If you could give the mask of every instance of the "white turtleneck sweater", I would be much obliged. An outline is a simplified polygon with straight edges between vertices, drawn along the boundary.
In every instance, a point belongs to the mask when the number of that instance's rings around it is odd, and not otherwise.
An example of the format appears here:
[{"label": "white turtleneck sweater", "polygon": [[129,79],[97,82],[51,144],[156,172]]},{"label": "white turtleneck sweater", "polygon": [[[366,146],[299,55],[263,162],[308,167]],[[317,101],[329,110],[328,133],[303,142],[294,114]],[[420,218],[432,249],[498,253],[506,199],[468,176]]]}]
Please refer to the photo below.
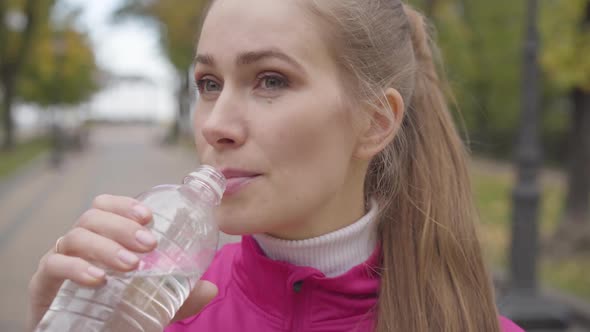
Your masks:
[{"label": "white turtleneck sweater", "polygon": [[266,234],[257,234],[253,236],[269,259],[288,262],[298,266],[307,266],[315,268],[323,273],[328,277],[334,277],[344,274],[353,267],[365,262],[371,255],[375,249],[377,242],[377,225],[376,218],[378,211],[377,203],[373,201],[369,212],[356,222],[344,228],[318,237],[302,240],[286,240],[275,238]]}]

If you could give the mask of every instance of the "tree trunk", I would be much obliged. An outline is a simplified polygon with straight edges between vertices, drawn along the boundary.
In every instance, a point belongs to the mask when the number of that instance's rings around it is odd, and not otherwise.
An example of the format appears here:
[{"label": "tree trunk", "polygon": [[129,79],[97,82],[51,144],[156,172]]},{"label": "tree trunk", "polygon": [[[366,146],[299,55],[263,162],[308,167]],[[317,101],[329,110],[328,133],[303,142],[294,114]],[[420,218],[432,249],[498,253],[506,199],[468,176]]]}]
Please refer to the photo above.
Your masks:
[{"label": "tree trunk", "polygon": [[[6,39],[7,29],[8,29],[6,24],[4,24],[4,19],[6,16],[6,4],[4,0],[0,1],[0,23],[1,21],[0,28],[0,45],[6,45]],[[6,47],[2,47],[1,49],[0,47],[0,70],[2,70],[1,65],[5,63],[5,59],[7,52]]]},{"label": "tree trunk", "polygon": [[425,15],[429,20],[434,21],[434,12],[435,6],[437,2],[436,0],[424,0],[424,13]]},{"label": "tree trunk", "polygon": [[563,219],[559,225],[551,241],[548,254],[559,257],[577,252],[590,252],[590,143],[590,93],[577,88],[572,91],[571,96],[573,104],[568,146],[569,161],[568,170],[568,185]]},{"label": "tree trunk", "polygon": [[3,134],[4,136],[2,140],[2,150],[10,150],[14,148],[14,123],[12,111],[12,107],[14,95],[14,80],[9,79],[6,81],[2,82],[3,95],[2,102],[2,120],[4,130]]},{"label": "tree trunk", "polygon": [[487,153],[497,150],[492,145],[490,137],[490,118],[489,114],[490,92],[489,82],[486,79],[484,69],[488,67],[486,63],[486,56],[483,43],[483,37],[475,17],[473,4],[469,1],[465,0],[461,0],[460,3],[463,9],[463,19],[468,29],[471,29],[471,36],[469,40],[469,50],[476,64],[476,66],[480,71],[470,87],[470,89],[473,93],[476,100],[475,109],[475,127],[469,133],[471,140],[471,147],[476,151]]},{"label": "tree trunk", "polygon": [[[38,23],[38,19],[35,11],[39,4],[39,0],[27,0],[24,6],[24,13],[27,19],[27,24],[22,34],[22,40],[18,48],[14,59],[7,59],[5,54],[0,54],[0,78],[4,94],[2,97],[2,115],[4,131],[4,136],[2,144],[2,149],[12,149],[14,146],[14,124],[12,110],[12,105],[15,95],[18,76],[30,53],[34,37],[35,30]],[[5,11],[4,4],[0,8],[0,13],[3,13],[0,19],[0,23],[3,23]],[[3,41],[6,30],[0,31],[0,41]]]},{"label": "tree trunk", "polygon": [[590,119],[590,92],[586,92],[580,89],[575,89],[572,93],[573,108],[572,112],[569,149],[569,154],[568,189],[566,201],[565,218],[565,222],[575,225],[580,225],[584,223],[590,223]]},{"label": "tree trunk", "polygon": [[181,122],[185,120],[186,115],[189,111],[188,91],[189,85],[189,80],[186,74],[181,76],[181,82],[178,90],[176,95],[177,97],[177,106],[176,117],[173,123],[167,140],[169,143],[173,143],[177,142],[182,133],[181,132]]},{"label": "tree trunk", "polygon": [[[576,86],[571,93],[572,106],[569,145],[568,186],[565,206],[564,217],[557,230],[552,240],[551,247],[560,249],[557,254],[561,255],[573,252],[590,252],[590,125],[590,92]],[[590,23],[590,1],[587,1],[585,17],[582,23],[583,27]]]}]

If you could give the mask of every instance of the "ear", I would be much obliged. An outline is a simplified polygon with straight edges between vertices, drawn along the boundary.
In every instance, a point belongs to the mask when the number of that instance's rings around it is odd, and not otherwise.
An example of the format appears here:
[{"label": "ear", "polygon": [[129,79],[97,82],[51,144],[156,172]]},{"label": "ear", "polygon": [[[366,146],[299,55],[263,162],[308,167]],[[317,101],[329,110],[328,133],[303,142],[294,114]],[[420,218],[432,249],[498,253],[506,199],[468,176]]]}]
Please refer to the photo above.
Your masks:
[{"label": "ear", "polygon": [[377,105],[380,109],[373,107],[367,110],[368,115],[359,134],[359,138],[355,153],[355,157],[366,160],[370,160],[387,146],[395,137],[401,127],[402,122],[405,110],[403,99],[398,91],[393,88],[388,88],[385,92],[385,100],[378,101]]}]

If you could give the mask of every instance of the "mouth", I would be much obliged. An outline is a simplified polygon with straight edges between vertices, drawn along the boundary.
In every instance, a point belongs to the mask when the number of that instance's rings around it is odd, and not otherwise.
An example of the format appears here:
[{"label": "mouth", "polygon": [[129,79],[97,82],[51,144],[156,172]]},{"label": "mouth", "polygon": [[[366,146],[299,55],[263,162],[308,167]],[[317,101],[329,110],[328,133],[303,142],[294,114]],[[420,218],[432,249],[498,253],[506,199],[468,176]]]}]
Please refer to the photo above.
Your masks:
[{"label": "mouth", "polygon": [[234,195],[243,189],[249,184],[255,180],[263,174],[255,172],[245,170],[225,168],[220,171],[226,179],[226,189],[224,193],[224,197]]}]

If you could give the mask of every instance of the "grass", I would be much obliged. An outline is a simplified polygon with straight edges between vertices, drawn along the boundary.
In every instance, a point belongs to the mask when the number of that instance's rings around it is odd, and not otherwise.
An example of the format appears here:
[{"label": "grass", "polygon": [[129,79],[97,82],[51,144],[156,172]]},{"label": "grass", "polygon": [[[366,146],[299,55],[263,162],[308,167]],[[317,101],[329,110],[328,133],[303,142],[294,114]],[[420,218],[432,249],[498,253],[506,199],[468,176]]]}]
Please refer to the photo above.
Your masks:
[{"label": "grass", "polygon": [[[481,221],[479,230],[485,257],[493,266],[506,270],[508,265],[508,252],[510,243],[511,195],[514,183],[512,174],[505,171],[492,171],[475,167],[472,170],[472,178],[477,205],[480,213]],[[574,295],[590,301],[590,255],[580,255],[556,261],[541,257],[540,266],[540,280],[542,284]],[[564,186],[556,181],[543,181],[539,228],[542,240],[548,238],[555,229],[558,223],[564,200]]]},{"label": "grass", "polygon": [[49,141],[44,138],[38,138],[25,143],[21,143],[11,150],[9,151],[4,151],[0,150],[0,179],[1,179],[11,174],[24,165],[38,156],[43,152],[49,149],[50,145]]}]

